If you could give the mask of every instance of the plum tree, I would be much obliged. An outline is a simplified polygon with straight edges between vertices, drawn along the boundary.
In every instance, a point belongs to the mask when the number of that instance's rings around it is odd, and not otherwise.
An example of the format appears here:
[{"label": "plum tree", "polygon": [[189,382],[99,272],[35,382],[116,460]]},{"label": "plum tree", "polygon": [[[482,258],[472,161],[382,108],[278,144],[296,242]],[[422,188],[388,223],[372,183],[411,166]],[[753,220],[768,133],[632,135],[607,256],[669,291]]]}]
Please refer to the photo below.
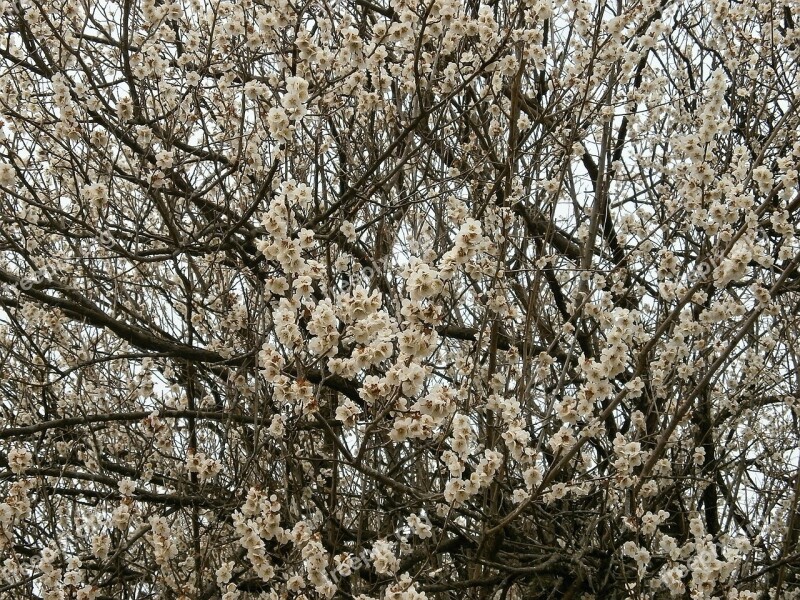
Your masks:
[{"label": "plum tree", "polygon": [[3,0],[0,14],[0,597],[57,599],[437,598],[793,598],[800,594],[800,443],[798,102],[800,55],[796,1],[478,0],[141,0]]}]

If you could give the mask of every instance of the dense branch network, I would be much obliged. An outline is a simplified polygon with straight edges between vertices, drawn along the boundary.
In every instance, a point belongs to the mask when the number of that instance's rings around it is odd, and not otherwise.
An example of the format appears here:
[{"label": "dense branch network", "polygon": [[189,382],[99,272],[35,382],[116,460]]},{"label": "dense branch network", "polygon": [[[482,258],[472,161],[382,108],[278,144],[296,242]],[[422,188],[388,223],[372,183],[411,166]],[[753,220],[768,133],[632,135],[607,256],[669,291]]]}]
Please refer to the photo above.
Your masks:
[{"label": "dense branch network", "polygon": [[400,600],[474,598],[791,598],[800,590],[799,372],[800,222],[797,4],[793,2],[518,0],[154,1],[16,1],[0,3],[0,596],[10,598],[145,599],[347,598]]}]

